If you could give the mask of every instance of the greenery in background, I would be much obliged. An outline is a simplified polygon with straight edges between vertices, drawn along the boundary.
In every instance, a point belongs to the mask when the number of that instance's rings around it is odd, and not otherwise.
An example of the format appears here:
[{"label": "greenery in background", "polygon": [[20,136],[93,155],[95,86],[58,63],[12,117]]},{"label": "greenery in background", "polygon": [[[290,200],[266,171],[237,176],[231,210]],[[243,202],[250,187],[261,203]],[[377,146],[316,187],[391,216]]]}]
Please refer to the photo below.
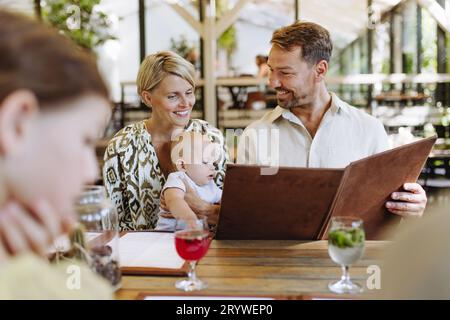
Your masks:
[{"label": "greenery in background", "polygon": [[422,43],[423,69],[422,72],[427,73],[437,73],[437,24],[435,21],[426,10],[422,10],[422,14],[423,18],[422,23],[423,36]]},{"label": "greenery in background", "polygon": [[410,74],[416,73],[415,69],[416,69],[414,64],[415,60],[414,57],[414,53],[410,52],[407,52],[403,54],[403,59],[405,59],[405,73]]},{"label": "greenery in background", "polygon": [[447,67],[447,73],[450,73],[450,58],[449,60],[450,54],[450,33],[447,33],[447,57],[446,55],[447,59],[446,61]]},{"label": "greenery in background", "polygon": [[405,73],[409,74],[413,74],[417,73],[417,58],[416,60],[417,52],[417,10],[418,4],[414,1],[410,1],[405,3],[404,8],[401,14],[403,21],[403,33],[402,37],[403,41],[402,46],[402,58],[404,61]]},{"label": "greenery in background", "polygon": [[381,73],[385,74],[389,74],[391,73],[390,68],[390,64],[389,60],[384,59],[383,58],[382,65]]},{"label": "greenery in background", "polygon": [[[436,34],[437,25],[435,21],[426,10],[422,10],[423,19],[422,20],[422,32],[423,36],[422,43],[422,72],[437,73],[437,32]],[[404,14],[405,24],[405,31],[404,40],[406,41],[403,56],[404,54],[406,73],[417,73],[415,60],[416,52],[415,44],[416,42],[416,21],[414,17],[416,12],[415,5],[411,3]],[[340,52],[344,55],[344,65],[341,69],[345,75],[353,72],[358,64],[357,60],[364,59],[366,54],[365,52],[355,55],[353,60],[350,53],[358,42],[357,41]],[[381,73],[390,74],[390,58],[388,54],[389,51],[384,51],[385,56],[382,60]],[[447,35],[447,49],[450,53],[450,35]],[[447,69],[450,73],[450,64],[448,60],[447,65]],[[389,46],[389,42],[385,45]],[[366,65],[362,64],[363,68]]]},{"label": "greenery in background", "polygon": [[187,39],[185,35],[181,35],[178,40],[177,40],[173,38],[170,39],[171,46],[171,50],[175,52],[181,56],[182,57],[186,59],[191,51],[196,47],[190,43]]},{"label": "greenery in background", "polygon": [[[94,9],[102,0],[46,0],[41,2],[42,10],[42,16],[44,21],[60,30],[60,32],[69,37],[81,47],[92,51],[96,47],[111,39],[117,39],[110,32],[111,23],[106,14]],[[68,21],[77,21],[79,24],[79,28],[73,28]],[[79,20],[76,11],[70,9],[76,6],[79,10]]]},{"label": "greenery in background", "polygon": [[360,41],[361,41],[361,73],[366,74],[364,73],[368,73],[368,36],[366,32],[362,37]]}]

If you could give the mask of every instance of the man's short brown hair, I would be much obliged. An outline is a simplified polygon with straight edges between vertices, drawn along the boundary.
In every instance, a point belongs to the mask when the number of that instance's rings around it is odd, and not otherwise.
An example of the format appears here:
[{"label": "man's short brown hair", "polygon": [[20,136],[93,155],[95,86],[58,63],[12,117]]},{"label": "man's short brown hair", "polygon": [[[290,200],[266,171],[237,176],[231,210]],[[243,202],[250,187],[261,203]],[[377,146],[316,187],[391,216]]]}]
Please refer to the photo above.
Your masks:
[{"label": "man's short brown hair", "polygon": [[326,29],[319,25],[311,22],[304,22],[298,21],[288,26],[283,27],[274,31],[271,41],[272,45],[276,45],[285,50],[290,51],[294,49],[294,47],[301,47],[301,57],[312,66],[322,60],[329,62],[332,52],[332,44],[329,33]]}]

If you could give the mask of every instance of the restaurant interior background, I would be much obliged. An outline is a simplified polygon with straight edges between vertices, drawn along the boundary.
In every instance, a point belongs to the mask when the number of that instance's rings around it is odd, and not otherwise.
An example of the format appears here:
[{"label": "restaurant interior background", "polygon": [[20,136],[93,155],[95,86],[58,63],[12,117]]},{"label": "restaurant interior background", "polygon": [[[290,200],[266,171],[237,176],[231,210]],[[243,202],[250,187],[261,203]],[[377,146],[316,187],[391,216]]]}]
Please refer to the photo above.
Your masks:
[{"label": "restaurant interior background", "polygon": [[[162,50],[176,51],[195,65],[198,75],[197,100],[192,117],[204,119],[223,130],[244,128],[276,105],[276,96],[268,87],[264,66],[258,68],[256,60],[257,55],[268,56],[272,31],[299,19],[315,22],[324,26],[330,31],[334,45],[333,55],[327,79],[329,89],[351,104],[379,118],[388,132],[393,147],[437,133],[439,139],[421,175],[420,182],[427,190],[429,197],[429,207],[450,205],[450,0],[177,0],[19,0],[0,0],[0,5],[29,13],[60,29],[82,46],[94,51],[98,58],[100,68],[110,88],[114,111],[111,121],[97,149],[100,165],[105,147],[112,135],[125,125],[148,117],[151,111],[140,102],[135,83],[140,62],[147,54]],[[231,158],[235,157],[235,150],[230,150]]]}]

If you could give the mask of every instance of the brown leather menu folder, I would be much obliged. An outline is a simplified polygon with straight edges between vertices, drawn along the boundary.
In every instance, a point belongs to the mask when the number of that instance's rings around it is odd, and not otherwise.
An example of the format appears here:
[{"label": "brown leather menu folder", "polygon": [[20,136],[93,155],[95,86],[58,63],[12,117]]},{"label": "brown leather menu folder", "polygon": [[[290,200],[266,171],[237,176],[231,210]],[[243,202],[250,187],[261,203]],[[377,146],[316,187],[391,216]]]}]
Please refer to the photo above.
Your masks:
[{"label": "brown leather menu folder", "polygon": [[394,191],[401,190],[404,183],[416,181],[437,138],[432,137],[373,155],[351,163],[344,169],[290,168],[280,168],[275,175],[261,175],[261,166],[238,165],[228,164],[225,180],[216,239],[251,240],[316,240],[325,238],[328,225],[332,216],[354,216],[363,218],[367,239],[376,239],[388,225],[399,221],[399,217],[388,212],[385,208],[385,203]]},{"label": "brown leather menu folder", "polygon": [[364,222],[364,227],[367,239],[380,239],[389,226],[395,226],[400,220],[400,216],[390,213],[385,207],[385,203],[390,199],[391,192],[403,190],[403,184],[409,182],[416,182],[437,138],[431,137],[408,144],[353,162],[345,168],[345,172],[330,211],[324,223],[318,238],[322,239],[326,238],[330,219],[334,216],[353,216],[361,218]]},{"label": "brown leather menu folder", "polygon": [[276,175],[261,175],[261,167],[244,165],[231,165],[227,166],[216,239],[281,240],[309,240],[316,239],[325,217],[329,210],[340,183],[344,170],[340,169],[281,168],[280,167]]}]

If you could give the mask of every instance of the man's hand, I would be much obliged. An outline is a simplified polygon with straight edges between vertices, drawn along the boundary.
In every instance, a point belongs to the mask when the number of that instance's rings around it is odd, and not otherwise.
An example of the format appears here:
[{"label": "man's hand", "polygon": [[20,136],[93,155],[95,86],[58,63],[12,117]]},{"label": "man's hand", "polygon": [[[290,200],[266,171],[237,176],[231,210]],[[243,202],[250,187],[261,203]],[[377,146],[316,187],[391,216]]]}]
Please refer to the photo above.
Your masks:
[{"label": "man's hand", "polygon": [[386,208],[391,212],[399,215],[403,217],[421,217],[425,209],[427,201],[427,197],[425,191],[419,184],[415,183],[406,183],[402,186],[406,192],[395,192],[391,194],[391,198],[397,202],[388,201],[386,204]]},{"label": "man's hand", "polygon": [[10,202],[0,209],[0,262],[9,256],[13,256],[28,251],[32,251],[40,255],[45,255],[49,247],[58,236],[65,232],[69,232],[72,227],[74,222],[72,217],[63,217],[58,213],[56,213],[50,205],[44,201],[38,201],[28,209],[26,209],[15,202]]}]

